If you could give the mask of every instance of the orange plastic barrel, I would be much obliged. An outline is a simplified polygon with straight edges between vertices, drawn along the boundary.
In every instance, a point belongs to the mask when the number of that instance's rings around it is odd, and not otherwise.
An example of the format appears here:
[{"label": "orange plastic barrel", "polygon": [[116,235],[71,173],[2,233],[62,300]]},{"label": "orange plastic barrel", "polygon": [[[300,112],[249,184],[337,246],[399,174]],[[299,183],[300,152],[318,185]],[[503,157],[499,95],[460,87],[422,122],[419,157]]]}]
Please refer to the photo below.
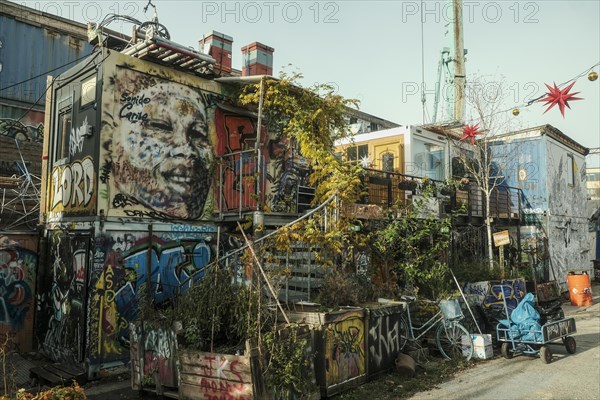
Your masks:
[{"label": "orange plastic barrel", "polygon": [[567,279],[570,302],[572,306],[592,306],[592,298],[591,283],[589,275],[586,272],[580,273],[569,272]]}]

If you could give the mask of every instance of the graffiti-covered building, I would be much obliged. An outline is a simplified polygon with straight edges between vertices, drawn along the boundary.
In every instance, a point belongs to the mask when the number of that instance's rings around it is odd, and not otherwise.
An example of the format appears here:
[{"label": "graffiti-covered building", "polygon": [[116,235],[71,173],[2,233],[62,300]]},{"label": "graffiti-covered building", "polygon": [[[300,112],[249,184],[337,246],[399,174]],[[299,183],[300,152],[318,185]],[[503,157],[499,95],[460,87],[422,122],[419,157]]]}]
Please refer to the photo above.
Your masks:
[{"label": "graffiti-covered building", "polygon": [[[311,207],[314,189],[309,186],[307,164],[288,141],[260,126],[256,111],[239,108],[234,100],[236,85],[261,82],[262,76],[237,76],[220,52],[190,50],[149,29],[139,34],[143,37],[117,50],[104,47],[53,80],[46,109],[51,120],[43,151],[44,167],[42,217],[44,225],[39,280],[36,332],[40,350],[54,360],[86,366],[91,376],[103,368],[129,361],[129,324],[139,312],[138,299],[141,293],[150,293],[156,303],[165,303],[186,292],[194,282],[202,278],[205,268],[218,255],[240,247],[245,241],[236,228],[238,223],[256,232],[273,229],[296,218]],[[265,70],[269,65],[256,65],[270,58],[250,54],[244,61],[244,74]],[[205,35],[200,44],[222,41],[228,46],[231,38],[213,32],[210,42]],[[273,48],[256,43],[245,47],[246,52],[272,52]],[[251,273],[239,262],[238,279],[247,279]],[[392,123],[373,118],[374,123]]]},{"label": "graffiti-covered building", "polygon": [[0,272],[0,333],[12,333],[19,349],[26,352],[32,349],[32,336],[35,303],[38,251],[38,232],[42,157],[42,141],[44,137],[46,76],[49,72],[56,74],[66,70],[93,49],[87,41],[86,25],[59,17],[12,2],[0,0]]},{"label": "graffiti-covered building", "polygon": [[590,271],[592,266],[590,259],[594,258],[591,252],[588,228],[586,175],[585,158],[589,150],[566,135],[556,128],[549,125],[540,126],[496,136],[490,140],[490,150],[497,161],[497,172],[508,185],[520,188],[522,192],[524,223],[520,228],[520,237],[523,248],[528,250],[539,275],[545,279],[555,279],[565,290],[568,271]]}]

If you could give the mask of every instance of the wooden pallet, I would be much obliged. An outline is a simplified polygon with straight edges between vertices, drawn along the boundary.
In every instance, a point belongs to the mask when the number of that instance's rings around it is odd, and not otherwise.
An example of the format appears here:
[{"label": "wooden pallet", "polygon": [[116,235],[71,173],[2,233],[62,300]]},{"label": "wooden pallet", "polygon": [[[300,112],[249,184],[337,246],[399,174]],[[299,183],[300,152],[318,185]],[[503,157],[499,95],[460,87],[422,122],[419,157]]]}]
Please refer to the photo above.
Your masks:
[{"label": "wooden pallet", "polygon": [[74,380],[79,384],[84,384],[87,380],[86,372],[82,369],[69,364],[59,363],[54,363],[32,368],[30,370],[30,378],[35,379],[42,384],[49,386],[64,385],[70,385]]}]

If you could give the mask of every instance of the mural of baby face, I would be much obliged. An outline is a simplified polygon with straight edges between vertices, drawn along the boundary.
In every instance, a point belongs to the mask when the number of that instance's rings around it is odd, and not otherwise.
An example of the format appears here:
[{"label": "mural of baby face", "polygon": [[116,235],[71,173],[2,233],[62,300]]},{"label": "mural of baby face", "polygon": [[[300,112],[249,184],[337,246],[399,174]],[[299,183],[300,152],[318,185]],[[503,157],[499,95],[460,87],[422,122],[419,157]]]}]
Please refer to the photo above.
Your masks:
[{"label": "mural of baby face", "polygon": [[162,82],[133,94],[125,92],[121,94],[119,115],[120,127],[113,143],[113,169],[115,184],[119,190],[155,211],[174,218],[185,219],[196,219],[202,216],[205,203],[209,195],[212,176],[211,166],[213,157],[209,134],[205,103],[199,93],[187,86],[172,82]]}]

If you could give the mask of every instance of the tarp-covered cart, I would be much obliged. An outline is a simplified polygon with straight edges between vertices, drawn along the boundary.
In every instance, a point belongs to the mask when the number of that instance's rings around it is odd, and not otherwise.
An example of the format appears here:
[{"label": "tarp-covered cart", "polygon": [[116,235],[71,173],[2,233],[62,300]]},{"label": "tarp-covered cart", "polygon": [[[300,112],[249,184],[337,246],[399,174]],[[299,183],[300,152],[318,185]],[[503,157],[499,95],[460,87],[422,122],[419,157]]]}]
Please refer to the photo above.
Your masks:
[{"label": "tarp-covered cart", "polygon": [[[540,316],[534,305],[534,294],[528,293],[517,306],[506,320],[501,320],[496,329],[498,342],[502,342],[501,353],[505,358],[510,359],[516,354],[540,355],[541,359],[546,363],[550,363],[552,359],[552,353],[547,344],[561,339],[568,353],[573,354],[576,350],[576,341],[571,335],[576,332],[575,318],[569,318],[553,321],[540,325]],[[505,301],[505,313],[509,315],[507,307]]]}]

